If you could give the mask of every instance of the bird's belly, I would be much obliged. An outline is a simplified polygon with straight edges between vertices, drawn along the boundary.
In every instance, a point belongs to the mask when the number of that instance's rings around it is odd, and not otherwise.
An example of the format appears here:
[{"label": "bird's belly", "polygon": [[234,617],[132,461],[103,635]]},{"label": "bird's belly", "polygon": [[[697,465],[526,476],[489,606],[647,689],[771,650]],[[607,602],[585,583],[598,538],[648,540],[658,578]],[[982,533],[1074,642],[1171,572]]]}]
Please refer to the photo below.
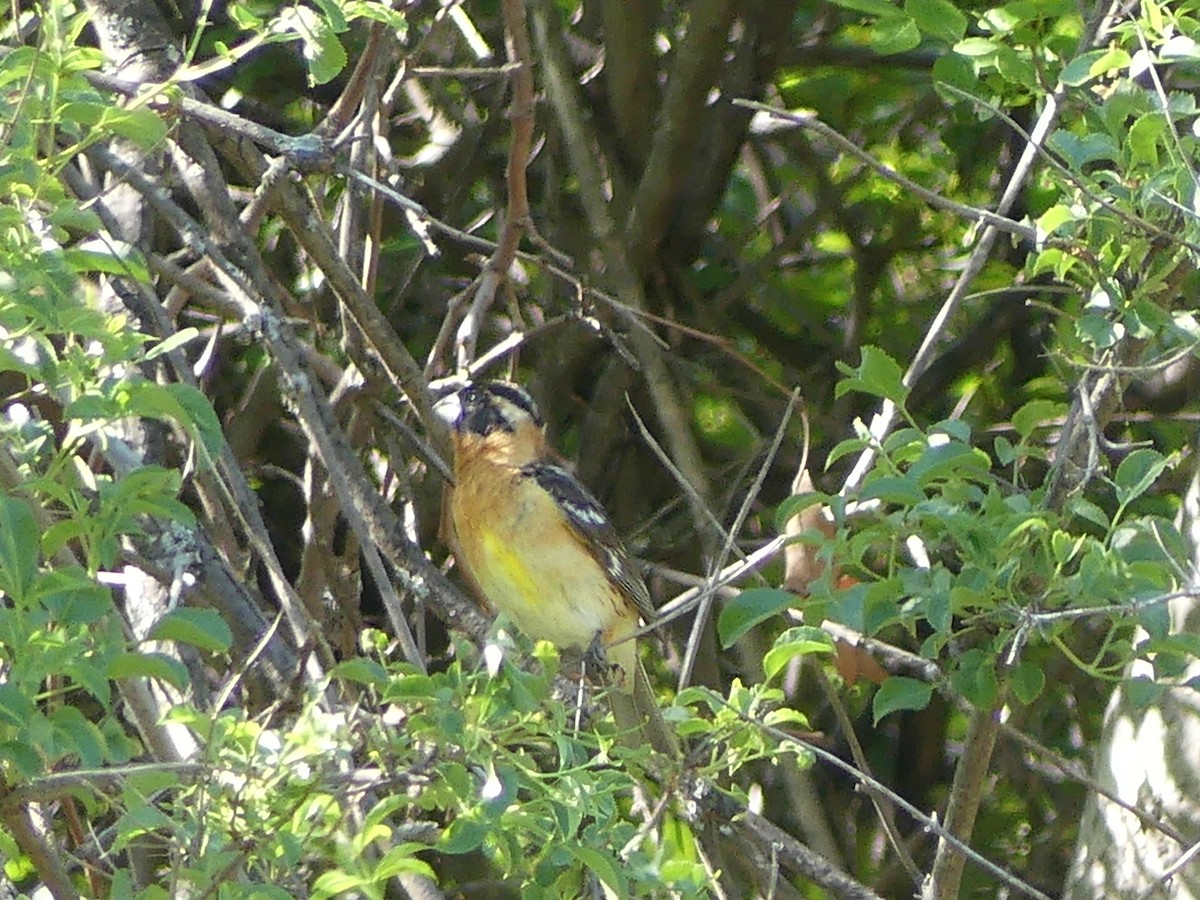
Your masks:
[{"label": "bird's belly", "polygon": [[468,561],[483,593],[501,611],[509,616],[521,630],[534,639],[548,640],[562,647],[586,647],[600,634],[607,632],[621,620],[622,605],[597,562],[574,541],[540,541],[535,532],[522,531],[519,517],[513,527],[500,530],[480,530],[477,545],[482,559]]}]

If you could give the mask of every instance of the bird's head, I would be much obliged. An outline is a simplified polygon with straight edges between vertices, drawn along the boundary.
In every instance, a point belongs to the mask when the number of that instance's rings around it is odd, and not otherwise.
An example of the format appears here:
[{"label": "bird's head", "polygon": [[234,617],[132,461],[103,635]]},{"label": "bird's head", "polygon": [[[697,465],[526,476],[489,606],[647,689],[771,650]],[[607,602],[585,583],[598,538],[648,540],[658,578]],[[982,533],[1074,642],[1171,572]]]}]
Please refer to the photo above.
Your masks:
[{"label": "bird's head", "polygon": [[519,466],[540,459],[545,453],[544,422],[532,397],[521,387],[506,381],[478,381],[465,384],[439,399],[432,409],[451,429],[457,458],[464,453],[481,453],[495,462]]}]

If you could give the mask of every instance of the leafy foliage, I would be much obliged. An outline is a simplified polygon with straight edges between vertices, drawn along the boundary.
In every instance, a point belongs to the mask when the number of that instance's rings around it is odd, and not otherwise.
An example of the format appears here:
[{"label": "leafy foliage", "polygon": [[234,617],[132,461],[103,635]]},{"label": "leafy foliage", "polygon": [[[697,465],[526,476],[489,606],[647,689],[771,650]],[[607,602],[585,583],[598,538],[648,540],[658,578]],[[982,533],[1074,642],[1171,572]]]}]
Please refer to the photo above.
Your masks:
[{"label": "leafy foliage", "polygon": [[[1195,409],[1198,112],[1193,91],[1200,25],[1190,4],[1145,2],[1114,17],[1056,0],[985,5],[936,0],[677,4],[482,3],[396,9],[376,2],[234,3],[168,17],[147,3],[140,35],[111,27],[111,8],[50,0],[0,24],[0,811],[0,854],[11,882],[116,897],[390,896],[409,879],[516,896],[707,896],[718,877],[739,893],[817,877],[779,850],[802,817],[854,878],[884,893],[911,894],[904,870],[933,870],[946,851],[913,838],[930,820],[901,822],[901,843],[845,783],[810,765],[877,766],[868,795],[893,787],[923,813],[937,811],[973,722],[1005,719],[1059,754],[1088,761],[1110,685],[1147,707],[1174,689],[1200,653],[1195,636],[1171,621],[1171,603],[1191,598],[1193,548],[1180,524]],[[679,570],[698,573],[705,598],[764,565],[763,580],[719,601],[715,641],[669,628],[642,649],[658,684],[695,660],[695,677],[662,707],[689,752],[673,761],[630,747],[555,648],[474,627],[444,569],[430,450],[383,420],[422,409],[428,380],[471,363],[484,372],[504,361],[550,413],[550,435],[609,506],[665,601]],[[1058,894],[1082,786],[1030,779],[1021,754],[999,755],[972,845],[1033,889]],[[710,825],[715,794],[780,824],[756,845],[745,814]],[[821,575],[797,587],[778,561],[800,551]],[[64,855],[19,818],[37,802]],[[808,778],[820,778],[830,810],[798,807]],[[785,121],[729,103],[735,98],[803,111]],[[825,526],[773,541],[798,515],[819,513]],[[970,868],[961,892],[994,891],[991,869]],[[805,415],[787,421],[791,384],[802,386]],[[695,489],[683,492],[647,435]],[[125,60],[147,65],[124,82],[112,77]],[[806,466],[819,489],[787,488]]]}]

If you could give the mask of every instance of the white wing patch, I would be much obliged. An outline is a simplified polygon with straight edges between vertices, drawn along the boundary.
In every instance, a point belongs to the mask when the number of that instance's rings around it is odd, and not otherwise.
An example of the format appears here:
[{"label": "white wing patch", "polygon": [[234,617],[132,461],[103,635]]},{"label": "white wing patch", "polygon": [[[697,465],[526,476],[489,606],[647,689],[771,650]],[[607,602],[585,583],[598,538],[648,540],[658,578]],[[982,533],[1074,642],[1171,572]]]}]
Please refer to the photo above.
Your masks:
[{"label": "white wing patch", "polygon": [[574,526],[585,532],[611,528],[607,514],[600,505],[568,471],[559,466],[542,463],[526,466],[523,472],[533,477],[540,487],[550,495]]}]

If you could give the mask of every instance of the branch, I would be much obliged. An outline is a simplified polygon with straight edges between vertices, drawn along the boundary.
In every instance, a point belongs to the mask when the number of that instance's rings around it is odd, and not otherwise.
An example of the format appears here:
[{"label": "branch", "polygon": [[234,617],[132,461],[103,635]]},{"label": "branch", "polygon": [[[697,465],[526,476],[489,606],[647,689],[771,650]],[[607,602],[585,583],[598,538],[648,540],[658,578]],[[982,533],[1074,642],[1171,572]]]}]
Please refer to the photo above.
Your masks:
[{"label": "branch", "polygon": [[1023,239],[1033,241],[1037,239],[1037,232],[1034,227],[1017,222],[1003,215],[953,201],[912,181],[881,162],[835,130],[821,121],[812,113],[795,113],[743,98],[737,98],[732,101],[733,105],[741,107],[798,125],[821,135],[847,154],[857,159],[885,178],[899,185],[934,207],[947,210],[965,219],[990,225],[997,230],[1013,234]]},{"label": "branch", "polygon": [[534,134],[534,105],[533,56],[529,38],[524,0],[502,0],[501,6],[506,36],[506,49],[509,61],[515,65],[512,88],[513,93],[509,115],[512,126],[512,137],[509,148],[506,176],[508,187],[508,206],[499,242],[483,271],[471,305],[458,329],[458,369],[464,369],[474,359],[477,340],[485,314],[493,302],[498,286],[507,275],[514,261],[523,231],[530,219],[526,174]]}]

